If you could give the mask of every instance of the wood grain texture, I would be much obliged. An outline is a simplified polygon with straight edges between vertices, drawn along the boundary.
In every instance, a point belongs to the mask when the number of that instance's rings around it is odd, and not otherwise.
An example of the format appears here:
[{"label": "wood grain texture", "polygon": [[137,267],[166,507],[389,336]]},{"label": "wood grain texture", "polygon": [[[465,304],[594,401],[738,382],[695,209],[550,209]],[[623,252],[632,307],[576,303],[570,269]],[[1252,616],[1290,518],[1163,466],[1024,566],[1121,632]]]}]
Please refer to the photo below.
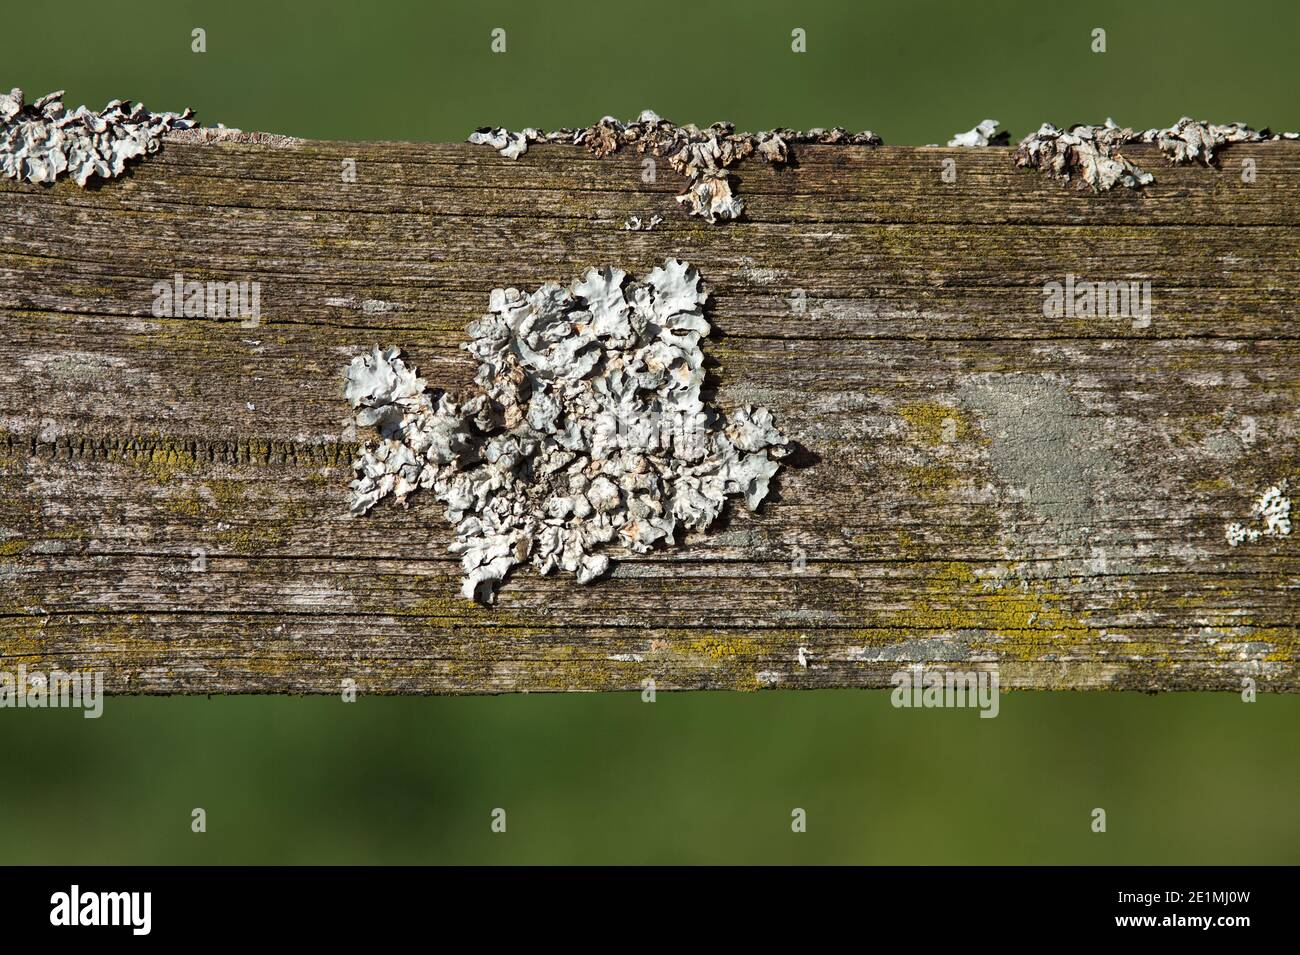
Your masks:
[{"label": "wood grain texture", "polygon": [[[716,227],[687,217],[672,199],[683,183],[661,162],[657,182],[645,185],[635,153],[598,160],[575,148],[537,145],[516,162],[475,146],[229,140],[204,144],[183,133],[124,178],[89,190],[0,182],[0,668],[102,668],[110,692],[331,692],[353,678],[361,692],[467,692],[701,688],[884,686],[901,665],[998,669],[1003,686],[1166,689],[1300,689],[1300,535],[1229,548],[1223,524],[1246,520],[1255,495],[1285,477],[1300,484],[1300,144],[1276,143],[1225,148],[1219,170],[1169,166],[1149,147],[1125,151],[1158,178],[1147,190],[1090,195],[1013,167],[1008,149],[800,147],[793,169],[746,161],[736,172],[748,219]],[[461,601],[440,507],[429,497],[347,518],[347,484],[357,440],[340,390],[345,362],[370,344],[398,344],[434,385],[463,387],[473,367],[458,345],[495,286],[530,287],[609,263],[639,274],[672,255],[698,265],[711,292],[710,384],[721,407],[762,402],[801,447],[757,515],[738,510],[675,550],[617,557],[615,574],[591,587],[517,570],[491,609]],[[153,317],[153,285],[179,271],[186,279],[260,282],[261,322]],[[1066,277],[1151,282],[1152,320],[1043,317],[1043,284]],[[628,215],[665,217],[654,232],[625,232]],[[940,181],[942,159],[957,160],[957,182]],[[1241,182],[1241,158],[1256,159],[1257,180]],[[356,159],[357,182],[341,182],[342,159]]]}]

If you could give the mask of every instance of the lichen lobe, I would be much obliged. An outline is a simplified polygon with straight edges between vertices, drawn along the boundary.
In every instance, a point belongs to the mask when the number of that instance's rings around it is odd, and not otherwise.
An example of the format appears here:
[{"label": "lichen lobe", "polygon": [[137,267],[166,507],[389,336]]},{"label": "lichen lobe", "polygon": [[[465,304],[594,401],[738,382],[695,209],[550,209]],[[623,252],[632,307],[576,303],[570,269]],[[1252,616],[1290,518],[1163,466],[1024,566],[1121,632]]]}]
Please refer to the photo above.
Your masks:
[{"label": "lichen lobe", "polygon": [[1009,144],[1009,133],[1005,131],[998,132],[999,120],[985,119],[968,131],[956,134],[947,142],[947,147],[979,148],[993,146],[1005,146]]},{"label": "lichen lobe", "polygon": [[62,102],[63,91],[54,92],[25,105],[23,91],[16,87],[7,94],[0,94],[0,172],[4,177],[36,183],[52,183],[65,173],[84,188],[92,178],[110,179],[123,174],[129,162],[156,151],[167,131],[193,128],[192,112],[153,114],[141,104],[114,100],[98,113],[83,106],[69,112]]},{"label": "lichen lobe", "polygon": [[677,531],[706,530],[718,517],[729,495],[742,495],[751,511],[759,506],[789,446],[767,409],[747,406],[726,415],[705,403],[702,341],[711,329],[702,312],[707,297],[697,270],[672,258],[637,282],[619,268],[590,269],[568,288],[550,282],[527,294],[513,288],[493,290],[487,315],[470,324],[464,348],[480,362],[471,395],[433,395],[396,348],[378,349],[351,360],[343,394],[355,410],[357,425],[379,429],[379,443],[364,446],[353,466],[352,512],[361,515],[387,496],[403,504],[417,489],[429,489],[444,506],[457,535],[449,550],[461,556],[464,596],[488,603],[511,568],[529,561],[544,575],[562,568],[586,584],[608,572],[609,557],[597,551],[614,542],[639,553],[674,544]]}]

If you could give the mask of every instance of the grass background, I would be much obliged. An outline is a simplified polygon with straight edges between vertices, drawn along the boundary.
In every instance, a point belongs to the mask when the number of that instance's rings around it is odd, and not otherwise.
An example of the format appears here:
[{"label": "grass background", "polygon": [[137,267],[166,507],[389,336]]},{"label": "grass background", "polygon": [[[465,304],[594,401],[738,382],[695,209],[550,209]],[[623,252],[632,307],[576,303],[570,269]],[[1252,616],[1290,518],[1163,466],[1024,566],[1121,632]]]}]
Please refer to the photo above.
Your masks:
[{"label": "grass background", "polygon": [[[1009,694],[994,721],[967,711],[894,711],[885,692],[664,695],[650,706],[634,694],[470,699],[110,699],[99,721],[72,711],[0,711],[0,862],[743,862],[1014,863],[1019,862],[1300,863],[1300,698],[1264,697],[1251,706],[1227,695]],[[585,125],[607,113],[627,118],[648,106],[682,123],[730,119],[743,128],[831,126],[872,129],[894,144],[937,143],[991,115],[1017,138],[1046,121],[1165,125],[1182,116],[1300,129],[1300,70],[1294,52],[1300,9],[1294,2],[1096,2],[1076,7],[1024,2],[676,2],[335,2],[138,2],[118,6],[67,0],[54,9],[30,3],[7,10],[0,44],[1,84],[23,86],[31,98],[64,87],[71,105],[128,97],[160,110],[195,106],[202,121],[328,139],[461,139],[476,125]],[[808,833],[790,833],[791,808],[808,811]],[[507,53],[489,52],[492,28],[507,29]],[[488,831],[493,808],[507,809],[508,832]],[[208,811],[208,832],[190,833],[193,807]],[[808,53],[790,52],[792,28],[807,30]],[[1107,809],[1108,832],[1090,832],[1092,808]],[[207,53],[190,52],[192,28],[207,30]],[[1094,27],[1107,30],[1107,53],[1089,51]]]}]

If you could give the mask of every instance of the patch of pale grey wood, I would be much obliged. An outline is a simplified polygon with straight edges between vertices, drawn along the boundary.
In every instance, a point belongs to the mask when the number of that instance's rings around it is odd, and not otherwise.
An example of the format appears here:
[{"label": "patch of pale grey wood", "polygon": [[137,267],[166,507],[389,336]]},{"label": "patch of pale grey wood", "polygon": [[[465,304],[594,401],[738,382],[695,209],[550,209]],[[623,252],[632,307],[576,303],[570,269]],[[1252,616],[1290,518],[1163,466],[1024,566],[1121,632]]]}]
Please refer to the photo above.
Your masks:
[{"label": "patch of pale grey wood", "polygon": [[1119,483],[1116,463],[1107,450],[1102,421],[1088,415],[1063,382],[1051,376],[1001,375],[971,377],[957,389],[957,400],[978,415],[991,441],[990,462],[999,482],[1021,498],[1066,538],[1086,539],[1106,503],[1108,489]]}]

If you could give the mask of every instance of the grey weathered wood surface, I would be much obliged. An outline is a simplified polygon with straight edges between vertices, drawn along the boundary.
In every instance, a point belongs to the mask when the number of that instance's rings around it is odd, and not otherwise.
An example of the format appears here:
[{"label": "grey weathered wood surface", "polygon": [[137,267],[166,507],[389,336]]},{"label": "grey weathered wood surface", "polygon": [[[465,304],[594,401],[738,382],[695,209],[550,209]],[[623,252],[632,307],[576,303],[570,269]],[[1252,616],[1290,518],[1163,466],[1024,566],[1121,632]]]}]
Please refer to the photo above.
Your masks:
[{"label": "grey weathered wood surface", "polygon": [[[536,146],[516,163],[467,145],[194,142],[179,136],[124,178],[89,190],[0,182],[0,667],[101,668],[114,692],[333,692],[349,677],[366,693],[639,688],[882,686],[907,661],[962,668],[998,666],[1004,686],[1178,688],[1298,688],[1300,535],[1230,549],[1222,532],[1267,484],[1300,475],[1300,335],[1300,145],[1283,143],[1225,149],[1222,170],[1168,167],[1148,148],[1127,151],[1159,178],[1142,193],[1084,194],[1012,166],[1008,150],[802,147],[792,170],[749,161],[737,169],[749,219],[720,227],[687,218],[672,200],[681,182],[661,163],[657,184],[642,184],[637,155],[596,159],[572,147]],[[678,550],[622,559],[611,578],[591,587],[516,571],[493,609],[462,602],[441,511],[430,498],[346,518],[347,466],[356,443],[339,390],[345,361],[371,344],[399,344],[433,384],[460,387],[472,369],[457,343],[496,285],[527,287],[609,263],[640,273],[671,255],[696,263],[712,293],[710,353],[719,404],[764,402],[804,448],[756,516],[740,511]],[[188,279],[261,282],[262,324],[152,317],[153,285],[178,271]],[[1042,286],[1067,275],[1152,282],[1153,320],[1044,318]],[[627,216],[664,216],[654,232],[623,231]],[[1257,181],[1241,182],[1240,158],[1257,160]],[[957,159],[957,182],[941,183],[940,162]],[[356,159],[357,182],[341,182],[342,159]]]}]

